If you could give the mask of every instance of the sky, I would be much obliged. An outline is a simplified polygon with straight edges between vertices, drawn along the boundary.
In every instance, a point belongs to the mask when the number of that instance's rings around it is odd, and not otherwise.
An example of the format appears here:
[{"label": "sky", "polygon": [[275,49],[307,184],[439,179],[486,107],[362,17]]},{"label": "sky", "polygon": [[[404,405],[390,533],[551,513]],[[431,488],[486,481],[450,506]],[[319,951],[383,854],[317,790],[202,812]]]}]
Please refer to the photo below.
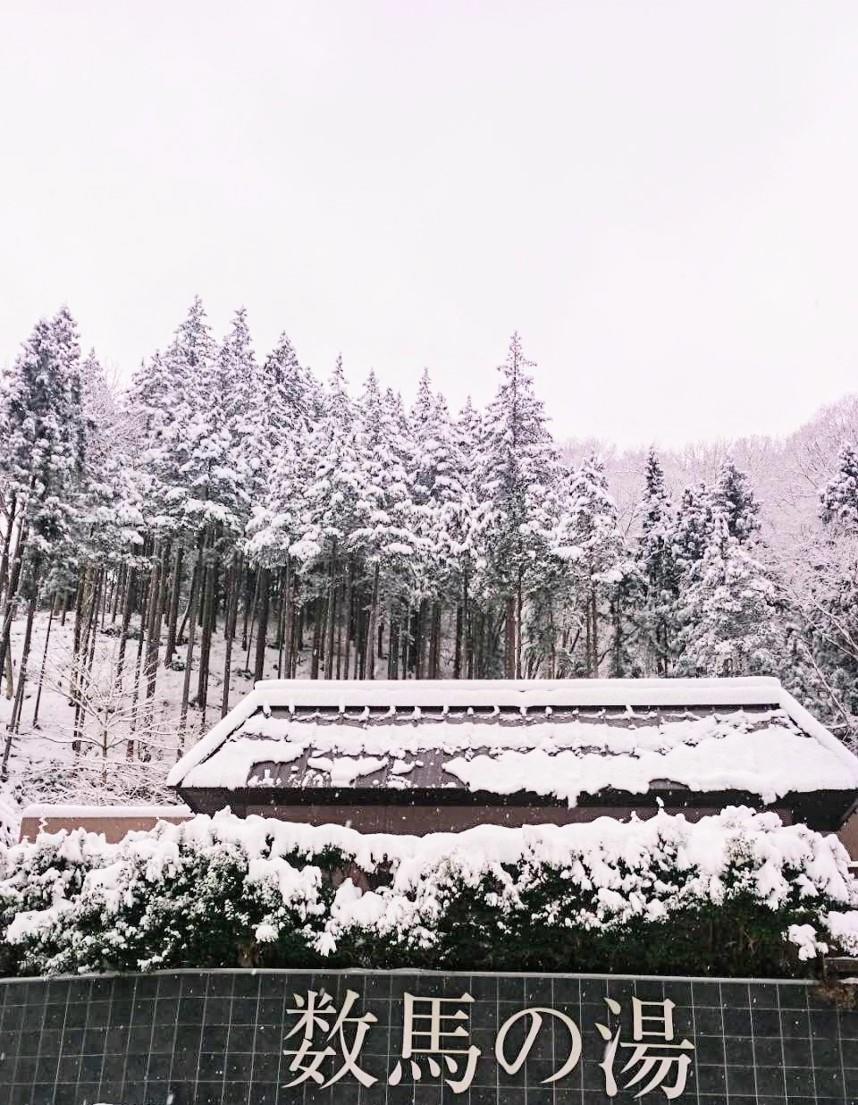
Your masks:
[{"label": "sky", "polygon": [[215,330],[223,333],[236,306],[245,305],[260,354],[286,329],[304,362],[327,377],[339,352],[356,388],[370,368],[411,399],[424,366],[453,405],[490,399],[511,332],[520,332],[557,437],[598,437],[622,445],[663,444],[788,432],[858,384],[858,3],[788,0],[492,2],[191,2],[104,3],[0,0],[0,363],[8,363],[36,320],[66,302],[106,365],[124,380],[151,351],[166,344],[195,294],[202,295]]}]

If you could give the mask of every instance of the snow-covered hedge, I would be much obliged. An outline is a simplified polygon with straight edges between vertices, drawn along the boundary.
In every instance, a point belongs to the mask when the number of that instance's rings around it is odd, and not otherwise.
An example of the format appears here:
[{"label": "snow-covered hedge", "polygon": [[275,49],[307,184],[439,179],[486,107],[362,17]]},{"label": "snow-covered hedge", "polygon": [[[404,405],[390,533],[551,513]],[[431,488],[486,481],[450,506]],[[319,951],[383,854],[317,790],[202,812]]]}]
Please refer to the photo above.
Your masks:
[{"label": "snow-covered hedge", "polygon": [[37,842],[5,848],[0,861],[0,966],[5,974],[39,974],[116,969],[143,970],[184,966],[360,966],[775,975],[812,973],[820,952],[838,949],[858,953],[858,891],[849,874],[847,854],[837,840],[798,826],[784,827],[775,815],[734,808],[695,823],[661,812],[650,820],[621,823],[605,817],[588,824],[513,829],[490,826],[423,837],[364,835],[339,826],[314,827],[225,813],[131,834],[117,846],[83,830],[41,836]]}]

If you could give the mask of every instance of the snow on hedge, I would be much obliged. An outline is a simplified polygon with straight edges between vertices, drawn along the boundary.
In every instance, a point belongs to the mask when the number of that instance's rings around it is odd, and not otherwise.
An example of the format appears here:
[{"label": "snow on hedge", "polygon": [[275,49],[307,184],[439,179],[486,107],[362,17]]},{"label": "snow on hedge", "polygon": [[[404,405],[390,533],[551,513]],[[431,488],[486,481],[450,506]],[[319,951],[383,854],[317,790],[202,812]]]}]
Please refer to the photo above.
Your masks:
[{"label": "snow on hedge", "polygon": [[[527,941],[544,939],[552,969],[588,969],[584,955],[604,955],[598,940],[621,944],[631,933],[684,919],[696,943],[695,925],[731,924],[734,909],[744,910],[742,923],[757,941],[764,929],[782,961],[811,958],[825,947],[851,949],[858,945],[858,893],[848,871],[848,855],[834,836],[824,837],[801,825],[783,826],[776,816],[733,807],[695,823],[667,813],[625,823],[605,817],[586,824],[513,828],[489,826],[419,837],[360,833],[342,826],[315,827],[255,817],[240,819],[226,812],[130,834],[116,846],[82,830],[52,834],[5,849],[0,867],[0,912],[6,973],[54,973],[62,971],[220,965],[308,965],[325,960],[379,967],[393,963],[442,964],[493,953],[461,949],[464,929],[477,934],[487,950],[508,946],[517,963],[527,961]],[[656,936],[646,947],[647,961],[669,971],[671,951]]]}]

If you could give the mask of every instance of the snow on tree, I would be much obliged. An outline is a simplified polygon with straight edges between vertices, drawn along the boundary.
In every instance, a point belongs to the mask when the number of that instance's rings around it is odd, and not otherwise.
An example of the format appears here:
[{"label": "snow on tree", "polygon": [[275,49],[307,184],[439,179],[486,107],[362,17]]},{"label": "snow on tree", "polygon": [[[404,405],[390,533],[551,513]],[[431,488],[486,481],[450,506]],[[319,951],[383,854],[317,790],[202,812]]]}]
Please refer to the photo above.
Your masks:
[{"label": "snow on tree", "polygon": [[682,665],[688,674],[714,676],[772,675],[779,674],[783,654],[784,636],[783,618],[784,600],[771,574],[729,530],[728,520],[718,513],[697,577],[684,595],[685,638]]},{"label": "snow on tree", "polygon": [[825,526],[838,527],[847,532],[858,533],[858,451],[853,444],[847,442],[842,446],[838,461],[838,469],[833,479],[823,487],[820,497],[820,517]]},{"label": "snow on tree", "polygon": [[548,552],[552,519],[547,508],[558,474],[556,452],[548,430],[543,404],[537,398],[529,371],[534,365],[525,358],[519,334],[513,333],[504,363],[498,368],[503,381],[486,411],[478,467],[478,481],[484,502],[483,525],[487,581],[505,605],[505,674],[510,678],[522,676],[523,614],[528,589],[535,583]]},{"label": "snow on tree", "polygon": [[664,676],[670,674],[677,650],[677,605],[679,593],[680,569],[674,544],[675,526],[670,497],[665,485],[664,471],[655,451],[651,448],[646,461],[644,494],[640,511],[640,532],[637,543],[636,558],[642,584],[637,619],[646,653],[644,666],[646,673]]},{"label": "snow on tree", "polygon": [[357,526],[349,538],[349,549],[358,554],[366,566],[369,577],[368,594],[365,599],[365,622],[364,675],[373,679],[380,652],[379,621],[381,604],[398,591],[400,579],[413,586],[415,579],[414,560],[422,541],[413,528],[411,489],[408,476],[408,456],[404,438],[405,426],[401,405],[392,393],[382,393],[375,374],[371,372],[357,406],[357,438],[359,493]]},{"label": "snow on tree", "polygon": [[5,777],[13,737],[20,720],[36,606],[45,593],[51,596],[79,563],[75,532],[81,516],[86,436],[77,327],[66,307],[50,321],[40,320],[9,371],[3,374],[0,423],[6,447],[0,462],[0,473],[9,505],[0,575],[6,593],[0,635],[0,672],[9,660],[11,624],[20,598],[26,602],[26,622],[15,697],[4,748],[2,772]]},{"label": "snow on tree", "polygon": [[713,511],[711,497],[704,483],[693,487],[685,487],[676,516],[672,540],[672,545],[678,568],[686,580],[690,578],[696,568],[702,561],[709,543],[713,525]]},{"label": "snow on tree", "polygon": [[261,384],[272,443],[283,436],[287,436],[312,423],[323,413],[323,399],[319,385],[310,371],[301,365],[293,345],[284,331],[262,366]]},{"label": "snow on tree", "polygon": [[747,475],[739,470],[731,458],[727,458],[722,464],[712,492],[712,508],[726,520],[728,533],[740,543],[745,544],[755,538],[760,529],[759,504],[751,488]]},{"label": "snow on tree", "polygon": [[[594,456],[589,458],[571,475],[562,514],[554,531],[552,551],[554,556],[567,563],[570,582],[573,591],[576,615],[583,638],[583,673],[597,677],[606,658],[612,653],[612,668],[624,669],[627,664],[625,643],[628,591],[635,570],[619,526],[617,507],[609,491],[602,462]],[[603,623],[610,618],[614,637],[602,632]]]},{"label": "snow on tree", "polygon": [[[215,342],[201,301],[196,298],[173,336],[135,371],[129,390],[116,402],[94,352],[81,359],[74,322],[67,310],[39,324],[0,380],[0,423],[6,447],[0,461],[0,668],[13,699],[9,732],[27,731],[17,699],[28,692],[26,618],[72,621],[70,695],[91,676],[103,633],[114,639],[127,693],[120,712],[144,725],[157,711],[156,678],[159,667],[182,670],[178,728],[189,736],[207,723],[211,656],[224,640],[221,713],[252,676],[347,678],[384,673],[388,678],[674,674],[688,672],[767,671],[778,656],[778,674],[846,738],[858,731],[858,446],[858,406],[843,403],[788,441],[690,447],[680,453],[607,450],[603,466],[582,443],[557,449],[517,334],[512,337],[495,398],[482,410],[469,403],[455,419],[426,371],[410,410],[372,374],[358,400],[351,398],[340,358],[328,383],[319,385],[284,333],[260,365],[244,310],[237,311],[222,341]],[[12,656],[10,628],[17,617],[23,622]],[[60,646],[47,634],[44,661]],[[84,747],[82,711],[73,740]]]}]

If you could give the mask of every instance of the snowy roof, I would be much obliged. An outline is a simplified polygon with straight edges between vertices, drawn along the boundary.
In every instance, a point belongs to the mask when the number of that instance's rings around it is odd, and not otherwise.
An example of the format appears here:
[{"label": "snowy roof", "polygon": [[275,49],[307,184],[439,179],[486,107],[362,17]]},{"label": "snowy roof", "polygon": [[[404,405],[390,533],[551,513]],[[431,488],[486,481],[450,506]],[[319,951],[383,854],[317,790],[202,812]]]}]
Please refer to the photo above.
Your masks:
[{"label": "snowy roof", "polygon": [[525,796],[572,806],[609,792],[638,795],[659,791],[741,792],[771,804],[787,794],[858,790],[858,760],[772,679],[675,680],[630,680],[337,682],[295,681],[262,682],[175,766],[167,781],[189,800],[202,790],[255,792],[261,803],[275,790],[308,802],[342,790],[390,794],[392,801],[444,790],[446,801],[473,800],[476,795]]}]

